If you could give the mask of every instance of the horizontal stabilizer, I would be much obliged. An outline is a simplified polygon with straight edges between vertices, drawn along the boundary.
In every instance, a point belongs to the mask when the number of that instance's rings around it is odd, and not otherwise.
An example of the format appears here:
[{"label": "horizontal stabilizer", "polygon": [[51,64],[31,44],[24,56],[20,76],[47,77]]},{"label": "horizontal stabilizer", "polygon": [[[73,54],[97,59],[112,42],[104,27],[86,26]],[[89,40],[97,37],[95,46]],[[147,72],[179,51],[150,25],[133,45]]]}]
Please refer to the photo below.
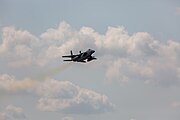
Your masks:
[{"label": "horizontal stabilizer", "polygon": [[62,60],[65,61],[73,61],[71,60]]},{"label": "horizontal stabilizer", "polygon": [[61,56],[63,57],[67,57],[72,58],[73,57],[80,56],[78,55],[69,55],[65,56]]},{"label": "horizontal stabilizer", "polygon": [[66,56],[61,56],[64,57],[74,57],[70,55]]}]

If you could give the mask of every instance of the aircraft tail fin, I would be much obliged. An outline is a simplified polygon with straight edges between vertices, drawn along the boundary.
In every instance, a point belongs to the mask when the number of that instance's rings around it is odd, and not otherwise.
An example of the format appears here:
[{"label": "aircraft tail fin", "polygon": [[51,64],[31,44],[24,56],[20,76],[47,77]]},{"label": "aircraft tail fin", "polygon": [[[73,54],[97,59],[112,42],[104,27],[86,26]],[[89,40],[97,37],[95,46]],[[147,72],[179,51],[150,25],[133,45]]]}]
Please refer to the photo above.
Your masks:
[{"label": "aircraft tail fin", "polygon": [[71,56],[73,56],[73,53],[71,49],[70,54],[71,52]]}]

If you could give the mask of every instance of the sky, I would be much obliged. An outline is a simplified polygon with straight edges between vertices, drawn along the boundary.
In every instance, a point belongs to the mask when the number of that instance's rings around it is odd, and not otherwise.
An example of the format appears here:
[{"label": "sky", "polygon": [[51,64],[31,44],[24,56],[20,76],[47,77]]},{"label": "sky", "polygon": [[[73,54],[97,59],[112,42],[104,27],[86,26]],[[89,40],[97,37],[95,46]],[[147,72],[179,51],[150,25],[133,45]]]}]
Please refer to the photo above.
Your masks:
[{"label": "sky", "polygon": [[[0,120],[98,120],[180,120],[180,86],[180,23],[180,2],[177,0],[136,0],[132,1],[128,0],[93,0],[89,1],[81,0],[21,0],[0,0],[0,100]],[[96,51],[93,55],[98,59],[87,63],[79,63],[63,62],[61,55],[69,55],[72,49],[74,54],[85,51],[90,48]]]}]

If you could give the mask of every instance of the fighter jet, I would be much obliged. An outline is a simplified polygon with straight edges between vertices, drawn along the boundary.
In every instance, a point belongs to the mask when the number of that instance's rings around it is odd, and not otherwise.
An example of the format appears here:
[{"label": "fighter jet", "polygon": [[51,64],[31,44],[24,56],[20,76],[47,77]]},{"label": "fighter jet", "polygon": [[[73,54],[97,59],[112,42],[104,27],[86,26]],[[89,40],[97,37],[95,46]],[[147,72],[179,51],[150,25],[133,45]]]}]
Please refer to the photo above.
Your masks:
[{"label": "fighter jet", "polygon": [[87,51],[83,52],[79,51],[79,54],[73,55],[73,54],[72,50],[70,51],[71,55],[63,56],[61,57],[65,58],[63,57],[70,58],[72,59],[68,59],[62,61],[70,61],[77,62],[81,62],[85,63],[90,61],[93,60],[98,59],[91,55],[95,52],[95,50],[89,49]]}]

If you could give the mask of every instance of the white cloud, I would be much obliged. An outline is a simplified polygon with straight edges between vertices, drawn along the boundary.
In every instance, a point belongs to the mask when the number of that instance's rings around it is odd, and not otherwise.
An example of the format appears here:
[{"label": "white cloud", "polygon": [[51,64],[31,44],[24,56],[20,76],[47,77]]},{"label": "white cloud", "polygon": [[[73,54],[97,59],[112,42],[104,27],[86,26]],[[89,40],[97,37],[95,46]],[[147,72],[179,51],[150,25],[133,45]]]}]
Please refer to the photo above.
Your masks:
[{"label": "white cloud", "polygon": [[72,36],[73,36],[74,33],[70,25],[68,24],[64,21],[65,22],[61,22],[58,27],[59,28],[55,29],[51,28],[46,31],[46,32],[41,34],[40,38],[44,40],[46,40],[50,42],[51,40],[54,44],[54,41],[58,43],[57,44],[61,41],[63,41],[67,39]]},{"label": "white cloud", "polygon": [[23,109],[19,107],[16,107],[12,105],[8,105],[3,112],[0,112],[0,120],[26,120],[26,119]]},{"label": "white cloud", "polygon": [[38,42],[38,39],[30,33],[28,31],[18,30],[13,27],[4,27],[2,30],[2,40],[3,40],[0,49],[1,47],[0,51],[1,55],[3,53],[9,53],[9,55],[12,51],[13,53],[13,51],[17,45],[24,45],[28,47],[36,46]]},{"label": "white cloud", "polygon": [[0,45],[0,59],[4,59],[7,60],[7,64],[11,66],[26,66],[30,64],[32,64],[33,60],[33,47],[37,45],[38,43],[38,39],[27,31],[17,30],[13,27],[6,27],[2,29],[2,43]]},{"label": "white cloud", "polygon": [[[61,29],[53,29],[56,33],[62,31],[62,28],[66,28],[65,30],[68,37],[63,37],[64,42],[60,45],[56,45],[56,47],[49,47],[47,52],[49,57],[53,53],[64,53],[71,49],[76,49],[80,47],[84,49],[91,47],[97,50],[98,57],[105,58],[104,56],[110,56],[110,59],[106,60],[105,64],[107,71],[106,76],[110,79],[117,80],[122,82],[126,82],[132,79],[141,79],[145,81],[145,83],[151,83],[160,84],[166,86],[175,84],[179,82],[179,71],[180,65],[178,61],[180,60],[179,54],[180,52],[180,43],[171,40],[164,43],[154,39],[151,35],[145,32],[134,33],[131,37],[128,33],[123,27],[108,27],[107,32],[103,35],[97,33],[91,28],[85,27],[81,28],[79,32],[72,29],[69,25],[64,25],[68,23],[62,23],[63,25],[59,24]],[[60,54],[56,54],[55,58],[56,57],[60,57]],[[51,33],[45,32],[46,35]],[[69,26],[67,27],[61,27],[63,26]],[[51,38],[53,40],[53,34]],[[48,38],[50,39],[50,35]],[[66,31],[69,30],[69,32]]]},{"label": "white cloud", "polygon": [[162,85],[166,86],[173,85],[179,83],[180,75],[180,43],[176,41],[171,40],[164,42],[159,41],[155,39],[149,34],[145,32],[139,32],[129,35],[125,28],[120,26],[116,27],[108,27],[108,28],[105,34],[100,34],[91,28],[87,27],[83,27],[79,30],[73,29],[70,25],[65,22],[61,22],[57,28],[51,28],[37,37],[33,35],[26,31],[16,30],[15,28],[9,27],[4,28],[2,32],[3,37],[2,38],[3,42],[0,46],[1,55],[0,60],[6,58],[7,60],[6,64],[13,66],[27,66],[32,64],[37,65],[44,66],[51,63],[56,63],[57,59],[61,58],[61,56],[65,54],[69,54],[70,49],[76,51],[81,50],[85,50],[89,48],[95,49],[97,53],[95,53],[98,58],[97,62],[99,66],[97,67],[104,67],[106,70],[106,77],[110,80],[116,80],[122,82],[127,82],[133,79],[138,79],[142,80],[146,83],[153,83]]},{"label": "white cloud", "polygon": [[75,85],[68,81],[60,81],[52,80],[48,80],[43,83],[42,84],[38,91],[40,91],[41,99],[40,99],[38,104],[38,108],[43,111],[60,111],[67,114],[90,114],[107,112],[113,110],[114,106],[112,103],[110,103],[107,97],[108,96],[102,95],[91,90],[90,90],[83,88],[78,87],[80,86]]}]

